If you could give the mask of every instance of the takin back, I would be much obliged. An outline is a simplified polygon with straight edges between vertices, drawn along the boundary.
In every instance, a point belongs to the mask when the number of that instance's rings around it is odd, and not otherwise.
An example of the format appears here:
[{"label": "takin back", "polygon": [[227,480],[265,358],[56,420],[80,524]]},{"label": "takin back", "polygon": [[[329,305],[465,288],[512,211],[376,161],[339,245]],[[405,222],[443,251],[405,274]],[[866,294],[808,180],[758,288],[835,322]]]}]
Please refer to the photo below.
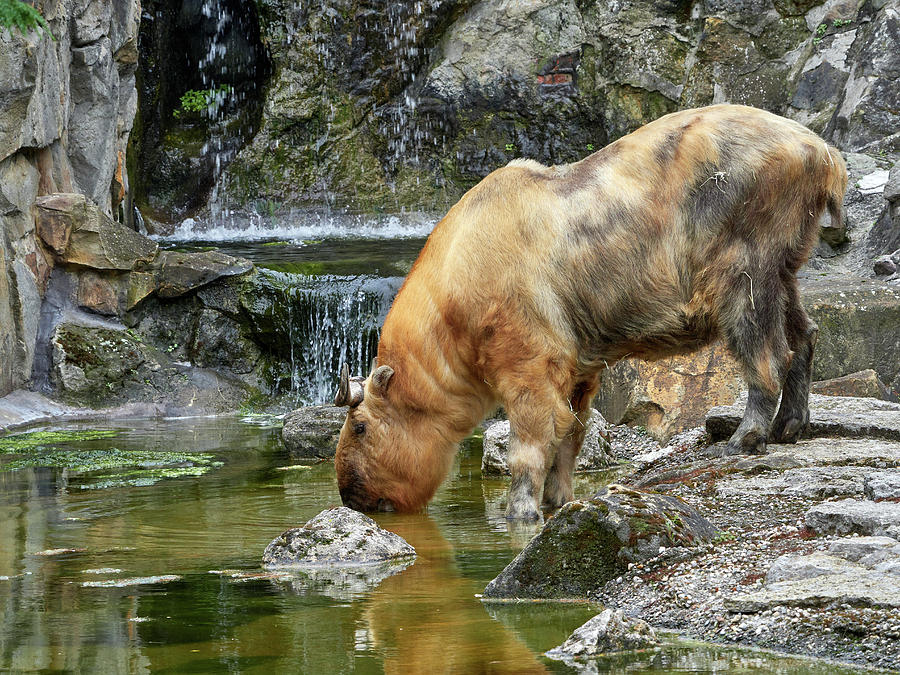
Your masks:
[{"label": "takin back", "polygon": [[516,160],[489,175],[463,197],[435,227],[387,315],[378,347],[377,365],[365,379],[343,373],[335,404],[350,406],[334,460],[343,504],[359,510],[417,511],[429,501],[448,472],[458,444],[488,414],[502,404],[511,422],[507,519],[540,520],[540,507],[556,508],[573,498],[572,473],[601,371],[623,357],[654,359],[690,352],[721,338],[741,365],[750,390],[743,420],[727,444],[726,453],[765,453],[767,442],[796,442],[809,423],[808,392],[817,328],[801,306],[795,275],[817,241],[820,215],[826,210],[838,222],[848,175],[842,155],[800,124],[752,107],[718,105],[668,114],[571,165],[547,167],[531,160]]}]

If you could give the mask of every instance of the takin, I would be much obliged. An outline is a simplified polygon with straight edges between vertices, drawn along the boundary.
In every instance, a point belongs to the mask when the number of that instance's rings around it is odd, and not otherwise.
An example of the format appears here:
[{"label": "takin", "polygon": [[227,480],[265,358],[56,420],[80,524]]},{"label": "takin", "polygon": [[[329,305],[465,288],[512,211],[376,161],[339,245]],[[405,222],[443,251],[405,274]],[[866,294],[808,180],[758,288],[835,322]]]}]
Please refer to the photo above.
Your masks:
[{"label": "takin", "polygon": [[350,377],[344,365],[335,404],[349,406],[334,462],[343,504],[358,510],[416,511],[429,501],[448,472],[459,441],[501,404],[512,423],[508,465],[512,474],[505,517],[512,520],[540,520],[540,507],[556,508],[573,498],[573,469],[602,369],[624,357],[655,359],[689,352],[721,339],[742,367],[750,391],[743,419],[725,449],[728,454],[766,452],[766,442],[796,442],[807,426],[811,363],[818,330],[801,305],[795,276],[817,241],[820,217],[826,209],[833,222],[840,220],[847,175],[842,155],[800,124],[764,111],[738,105],[719,105],[667,114],[574,164],[548,167],[531,160],[514,160],[470,189],[434,228],[384,321],[373,370],[367,378]]}]

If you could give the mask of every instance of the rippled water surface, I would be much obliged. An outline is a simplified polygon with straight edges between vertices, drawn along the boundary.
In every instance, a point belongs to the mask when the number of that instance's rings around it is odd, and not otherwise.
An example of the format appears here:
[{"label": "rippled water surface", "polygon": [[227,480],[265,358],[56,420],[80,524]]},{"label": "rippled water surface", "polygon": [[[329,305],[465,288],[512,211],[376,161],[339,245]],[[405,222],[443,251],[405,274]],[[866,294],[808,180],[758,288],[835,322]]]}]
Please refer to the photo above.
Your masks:
[{"label": "rippled water surface", "polygon": [[[467,444],[452,475],[425,514],[378,516],[379,524],[404,536],[419,552],[414,564],[372,588],[356,578],[258,578],[262,551],[273,537],[339,502],[332,463],[298,466],[282,449],[278,425],[218,418],[114,422],[102,428],[119,430],[117,435],[78,443],[79,448],[211,452],[223,463],[203,476],[165,479],[148,486],[94,488],[90,475],[50,467],[0,471],[0,671],[140,672],[343,673],[489,673],[572,672],[564,665],[541,656],[599,610],[596,606],[539,604],[485,606],[475,597],[524,544],[530,533],[510,531],[501,515],[506,483],[481,479],[478,441]],[[595,672],[728,672],[837,673],[835,666],[701,645],[679,644],[668,649],[600,661]],[[578,490],[585,495],[604,477],[580,478]],[[103,586],[141,577],[162,577],[123,587]]]}]

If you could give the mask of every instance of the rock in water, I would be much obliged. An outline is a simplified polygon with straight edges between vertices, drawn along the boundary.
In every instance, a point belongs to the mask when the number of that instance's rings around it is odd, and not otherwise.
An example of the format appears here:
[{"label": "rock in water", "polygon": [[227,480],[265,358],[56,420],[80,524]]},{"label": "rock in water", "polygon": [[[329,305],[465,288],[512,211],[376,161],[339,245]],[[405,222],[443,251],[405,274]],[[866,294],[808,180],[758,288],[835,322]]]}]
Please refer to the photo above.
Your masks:
[{"label": "rock in water", "polygon": [[658,555],[662,547],[691,546],[710,541],[719,531],[694,509],[677,497],[631,489],[618,485],[610,485],[590,499],[573,501],[562,507],[525,548],[485,589],[484,598],[585,598],[603,584],[621,575],[630,563],[646,561]]},{"label": "rock in water", "polygon": [[263,565],[268,568],[293,567],[357,566],[374,564],[414,557],[416,551],[402,537],[379,527],[370,517],[345,507],[339,507],[323,511],[303,526],[285,531],[268,545],[263,556]]},{"label": "rock in water", "polygon": [[604,653],[647,648],[658,645],[659,641],[653,628],[643,620],[625,616],[622,610],[608,608],[581,626],[561,645],[547,652],[548,657],[559,660],[565,660],[589,657]]},{"label": "rock in water", "polygon": [[285,415],[282,431],[282,438],[286,448],[294,457],[305,458],[330,458],[334,457],[340,432],[347,416],[347,409],[329,405],[318,405],[299,408]]}]

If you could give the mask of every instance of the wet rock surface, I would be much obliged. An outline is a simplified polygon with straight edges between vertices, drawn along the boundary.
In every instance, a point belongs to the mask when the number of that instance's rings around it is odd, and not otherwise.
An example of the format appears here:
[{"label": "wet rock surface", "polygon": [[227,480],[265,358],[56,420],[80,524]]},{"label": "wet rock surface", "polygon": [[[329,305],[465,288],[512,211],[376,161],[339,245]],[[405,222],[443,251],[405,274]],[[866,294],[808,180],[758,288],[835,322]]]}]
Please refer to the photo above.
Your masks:
[{"label": "wet rock surface", "polygon": [[282,438],[286,448],[295,458],[329,458],[334,456],[339,435],[347,416],[346,408],[324,405],[299,408],[285,415],[282,431]]},{"label": "wet rock surface", "polygon": [[695,510],[679,498],[627,488],[620,485],[609,485],[590,499],[573,501],[563,506],[524,549],[485,589],[484,598],[570,598],[585,597],[600,585],[616,577],[633,564],[655,557],[664,549],[676,546],[690,547],[710,541],[718,534],[718,530]]},{"label": "wet rock surface", "polygon": [[548,657],[559,660],[581,659],[603,653],[627,650],[642,649],[658,645],[660,642],[651,626],[644,621],[627,616],[620,610],[608,608],[575,630],[563,644],[547,652]]},{"label": "wet rock surface", "polygon": [[[603,470],[613,464],[614,460],[608,438],[607,425],[601,414],[594,409],[589,417],[586,427],[584,443],[576,461],[575,472]],[[486,426],[484,433],[482,461],[482,474],[487,475],[509,475],[508,456],[510,425],[509,420],[502,420]]]},{"label": "wet rock surface", "polygon": [[301,527],[288,530],[277,537],[266,548],[263,555],[263,565],[268,568],[293,567],[325,567],[362,566],[415,557],[415,550],[400,536],[381,528],[370,517],[345,507],[336,507],[322,512]]}]

